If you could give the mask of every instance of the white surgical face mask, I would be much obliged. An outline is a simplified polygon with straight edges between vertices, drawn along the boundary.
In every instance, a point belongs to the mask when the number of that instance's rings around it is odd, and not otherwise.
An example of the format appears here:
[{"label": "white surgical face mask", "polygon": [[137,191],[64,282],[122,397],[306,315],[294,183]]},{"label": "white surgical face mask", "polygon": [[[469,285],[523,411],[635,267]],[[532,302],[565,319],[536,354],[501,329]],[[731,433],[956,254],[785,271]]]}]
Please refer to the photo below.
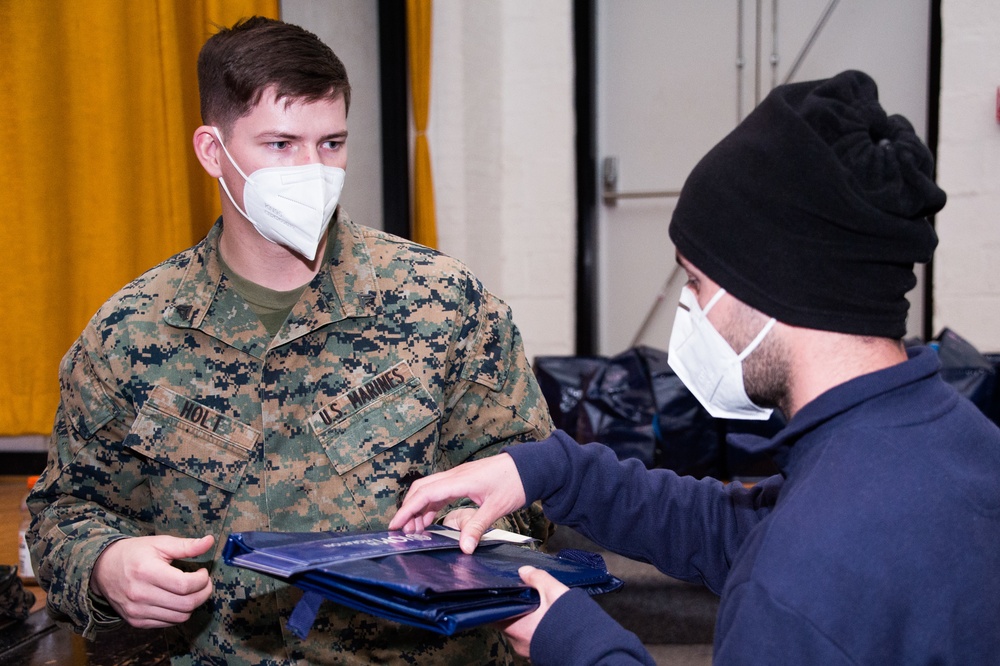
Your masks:
[{"label": "white surgical face mask", "polygon": [[749,420],[767,420],[773,411],[760,407],[751,401],[745,390],[742,367],[742,361],[757,348],[775,323],[773,318],[766,324],[758,336],[738,355],[707,318],[707,314],[725,292],[721,287],[702,312],[693,293],[686,287],[681,290],[680,303],[675,317],[668,350],[668,364],[710,414],[717,418]]},{"label": "white surgical face mask", "polygon": [[346,175],[345,169],[323,165],[318,163],[298,166],[264,167],[247,176],[235,162],[223,143],[218,129],[214,128],[226,155],[245,181],[243,201],[246,209],[241,209],[237,204],[223,178],[219,178],[222,187],[233,204],[265,239],[293,250],[310,260],[314,259],[320,242],[327,229],[339,199]]}]

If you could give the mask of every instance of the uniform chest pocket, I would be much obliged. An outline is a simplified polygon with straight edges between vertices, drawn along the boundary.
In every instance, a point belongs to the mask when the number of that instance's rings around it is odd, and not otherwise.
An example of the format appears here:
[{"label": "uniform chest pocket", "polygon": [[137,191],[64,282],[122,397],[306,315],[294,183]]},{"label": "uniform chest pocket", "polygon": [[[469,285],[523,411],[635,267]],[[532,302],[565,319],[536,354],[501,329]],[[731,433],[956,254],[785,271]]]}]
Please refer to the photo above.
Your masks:
[{"label": "uniform chest pocket", "polygon": [[211,532],[218,538],[221,533],[231,497],[240,484],[259,433],[250,427],[164,387],[155,387],[140,411],[124,443],[126,447],[142,457],[144,473],[149,482],[154,523],[157,531],[177,536],[198,537]]},{"label": "uniform chest pocket", "polygon": [[399,364],[371,381],[336,398],[313,415],[309,422],[338,474],[342,475],[409,438],[440,418],[440,412],[435,401],[405,364]]}]

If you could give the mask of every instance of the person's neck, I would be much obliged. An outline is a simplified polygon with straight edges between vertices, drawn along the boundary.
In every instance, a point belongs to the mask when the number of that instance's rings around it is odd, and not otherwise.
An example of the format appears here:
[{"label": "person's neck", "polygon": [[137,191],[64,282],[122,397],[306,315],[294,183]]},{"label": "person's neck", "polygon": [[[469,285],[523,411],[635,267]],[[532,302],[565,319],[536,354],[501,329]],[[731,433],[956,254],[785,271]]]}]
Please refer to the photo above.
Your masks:
[{"label": "person's neck", "polygon": [[311,261],[286,247],[273,243],[262,237],[250,223],[241,217],[232,221],[226,217],[219,244],[223,259],[230,268],[244,278],[258,285],[278,291],[290,291],[310,282],[317,273],[322,262],[327,240],[325,236],[321,241],[315,257]]},{"label": "person's neck", "polygon": [[902,341],[886,338],[868,337],[789,327],[791,331],[791,376],[789,380],[788,405],[782,410],[789,419],[803,407],[827,391],[852,379],[899,364],[907,360],[907,354]]}]

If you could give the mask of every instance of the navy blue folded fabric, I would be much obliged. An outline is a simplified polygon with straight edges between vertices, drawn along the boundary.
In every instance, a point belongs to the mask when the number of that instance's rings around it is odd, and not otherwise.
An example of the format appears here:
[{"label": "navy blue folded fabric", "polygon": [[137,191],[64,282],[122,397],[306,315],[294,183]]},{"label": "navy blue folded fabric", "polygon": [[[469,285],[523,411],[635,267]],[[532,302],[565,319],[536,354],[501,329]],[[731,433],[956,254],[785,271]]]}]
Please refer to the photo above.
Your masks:
[{"label": "navy blue folded fabric", "polygon": [[299,587],[306,592],[289,620],[289,628],[302,638],[308,633],[323,598],[378,617],[448,635],[473,627],[526,614],[539,606],[538,592],[522,583],[517,570],[527,564],[545,570],[569,587],[579,587],[594,595],[618,589],[623,583],[608,572],[601,556],[583,551],[565,551],[552,555],[509,543],[482,543],[473,555],[462,554],[455,539],[439,534],[405,535],[400,532],[331,533],[288,533],[246,532],[230,534],[222,555],[226,564],[256,570]]}]

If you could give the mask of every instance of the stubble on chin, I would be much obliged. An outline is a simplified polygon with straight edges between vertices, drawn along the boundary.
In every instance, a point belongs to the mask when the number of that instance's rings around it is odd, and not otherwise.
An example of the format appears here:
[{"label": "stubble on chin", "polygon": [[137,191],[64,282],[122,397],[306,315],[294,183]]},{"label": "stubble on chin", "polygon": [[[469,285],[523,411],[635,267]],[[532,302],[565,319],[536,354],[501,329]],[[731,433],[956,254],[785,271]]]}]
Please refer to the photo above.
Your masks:
[{"label": "stubble on chin", "polygon": [[769,333],[757,348],[743,361],[744,383],[748,397],[756,404],[762,407],[779,409],[783,414],[788,414],[789,400],[790,369],[787,355],[779,338]]}]

